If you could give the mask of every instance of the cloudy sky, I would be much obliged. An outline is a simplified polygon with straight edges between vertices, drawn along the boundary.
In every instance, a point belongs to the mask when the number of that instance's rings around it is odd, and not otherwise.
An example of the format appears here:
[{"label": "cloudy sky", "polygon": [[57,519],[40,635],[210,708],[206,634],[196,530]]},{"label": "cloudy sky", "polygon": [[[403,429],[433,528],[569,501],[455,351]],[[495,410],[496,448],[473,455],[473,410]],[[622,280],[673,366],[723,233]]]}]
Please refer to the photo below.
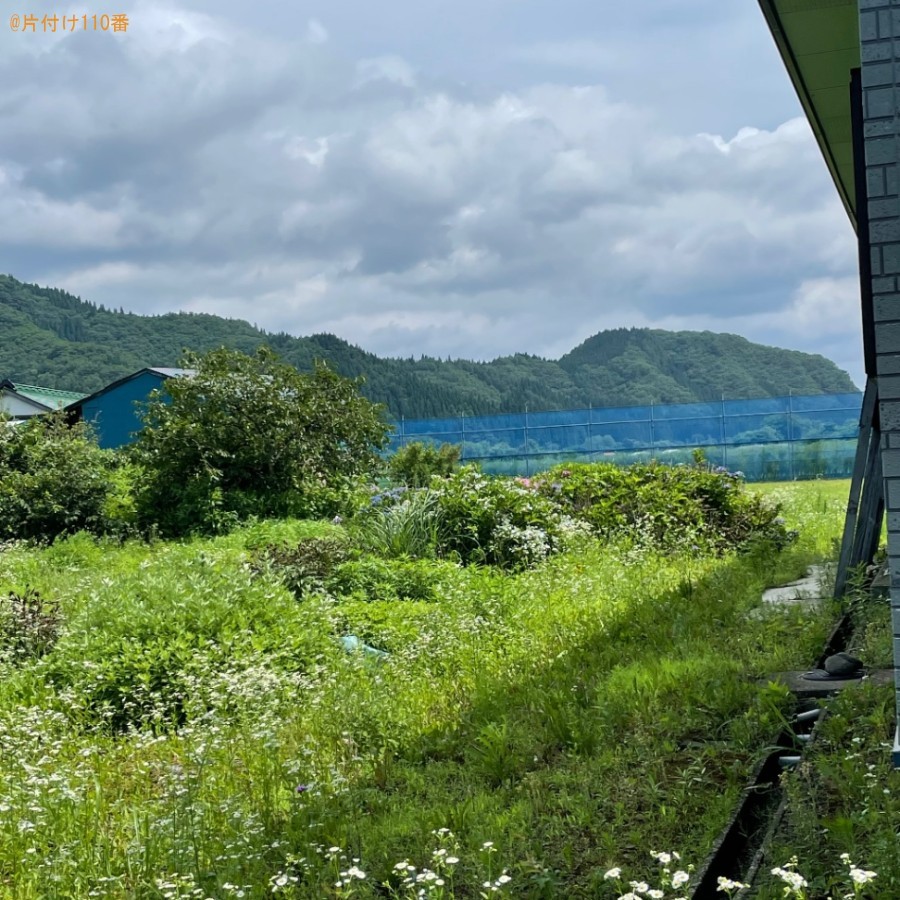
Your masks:
[{"label": "cloudy sky", "polygon": [[650,0],[630,4],[601,0],[313,0],[295,3],[194,0],[76,7],[39,0],[14,0],[6,14],[60,15],[128,14],[126,33],[82,31],[16,32],[0,20],[0,270],[25,280],[64,288],[92,301],[139,312],[208,311],[300,335],[329,331],[380,355],[434,355],[485,359],[517,351],[557,357],[603,327],[636,326],[733,332],[759,342],[825,354],[862,383],[855,240],[755,0]]}]

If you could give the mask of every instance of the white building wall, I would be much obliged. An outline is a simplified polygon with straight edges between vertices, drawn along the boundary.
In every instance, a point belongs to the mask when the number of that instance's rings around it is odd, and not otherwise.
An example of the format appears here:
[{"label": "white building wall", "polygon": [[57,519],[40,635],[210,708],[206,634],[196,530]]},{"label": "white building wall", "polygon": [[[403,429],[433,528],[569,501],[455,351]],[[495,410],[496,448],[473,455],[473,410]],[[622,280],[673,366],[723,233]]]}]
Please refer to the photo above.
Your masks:
[{"label": "white building wall", "polygon": [[0,410],[10,415],[15,418],[24,417],[28,417],[41,414],[46,411],[41,407],[30,401],[20,397],[6,390],[0,391]]}]

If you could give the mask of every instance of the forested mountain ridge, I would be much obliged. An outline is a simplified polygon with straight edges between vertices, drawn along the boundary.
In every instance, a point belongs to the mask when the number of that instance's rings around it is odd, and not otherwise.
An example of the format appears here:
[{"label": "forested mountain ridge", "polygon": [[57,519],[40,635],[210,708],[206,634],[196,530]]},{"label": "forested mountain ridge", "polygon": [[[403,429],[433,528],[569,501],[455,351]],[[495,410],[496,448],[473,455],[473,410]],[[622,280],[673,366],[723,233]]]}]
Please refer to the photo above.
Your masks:
[{"label": "forested mountain ridge", "polygon": [[267,343],[287,361],[306,371],[319,358],[345,376],[365,376],[364,394],[386,405],[396,418],[438,417],[538,410],[671,403],[793,394],[811,394],[857,390],[848,375],[822,356],[763,346],[734,335],[642,329],[619,329],[598,333],[556,361],[519,353],[487,362],[460,360],[380,358],[327,333],[305,337],[267,333],[244,321],[204,314],[172,313],[148,317],[99,307],[60,290],[22,283],[10,276],[0,276],[0,378],[68,390],[90,392],[145,366],[176,366],[184,348],[202,352],[222,345],[248,352]]}]

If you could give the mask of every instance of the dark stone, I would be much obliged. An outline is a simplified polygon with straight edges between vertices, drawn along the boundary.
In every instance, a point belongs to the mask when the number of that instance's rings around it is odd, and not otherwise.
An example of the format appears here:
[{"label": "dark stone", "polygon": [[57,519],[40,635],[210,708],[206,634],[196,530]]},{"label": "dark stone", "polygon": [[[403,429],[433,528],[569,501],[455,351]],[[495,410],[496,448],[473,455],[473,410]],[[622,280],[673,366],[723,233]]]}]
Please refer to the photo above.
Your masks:
[{"label": "dark stone", "polygon": [[824,668],[830,675],[852,677],[860,673],[863,666],[862,661],[844,652],[840,652],[826,658]]}]

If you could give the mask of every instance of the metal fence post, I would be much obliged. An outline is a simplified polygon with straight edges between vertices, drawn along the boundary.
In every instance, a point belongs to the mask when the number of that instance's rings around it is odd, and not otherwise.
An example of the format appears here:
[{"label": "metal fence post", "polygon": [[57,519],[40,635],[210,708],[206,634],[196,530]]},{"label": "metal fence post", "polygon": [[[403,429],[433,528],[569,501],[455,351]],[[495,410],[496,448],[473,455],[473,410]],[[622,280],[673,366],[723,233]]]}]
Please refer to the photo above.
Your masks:
[{"label": "metal fence post", "polygon": [[792,404],[792,389],[789,389],[788,420],[789,462],[789,470],[790,480],[794,480],[795,476],[794,457],[793,413]]},{"label": "metal fence post", "polygon": [[530,477],[530,460],[528,442],[528,406],[526,402],[524,413],[524,448],[526,477]]},{"label": "metal fence post", "polygon": [[725,394],[722,392],[721,399],[721,436],[723,459],[723,466],[727,469],[728,465],[727,450],[726,420],[725,401]]},{"label": "metal fence post", "polygon": [[595,452],[593,439],[592,404],[589,404],[588,426],[589,442],[589,458],[593,461]]}]

